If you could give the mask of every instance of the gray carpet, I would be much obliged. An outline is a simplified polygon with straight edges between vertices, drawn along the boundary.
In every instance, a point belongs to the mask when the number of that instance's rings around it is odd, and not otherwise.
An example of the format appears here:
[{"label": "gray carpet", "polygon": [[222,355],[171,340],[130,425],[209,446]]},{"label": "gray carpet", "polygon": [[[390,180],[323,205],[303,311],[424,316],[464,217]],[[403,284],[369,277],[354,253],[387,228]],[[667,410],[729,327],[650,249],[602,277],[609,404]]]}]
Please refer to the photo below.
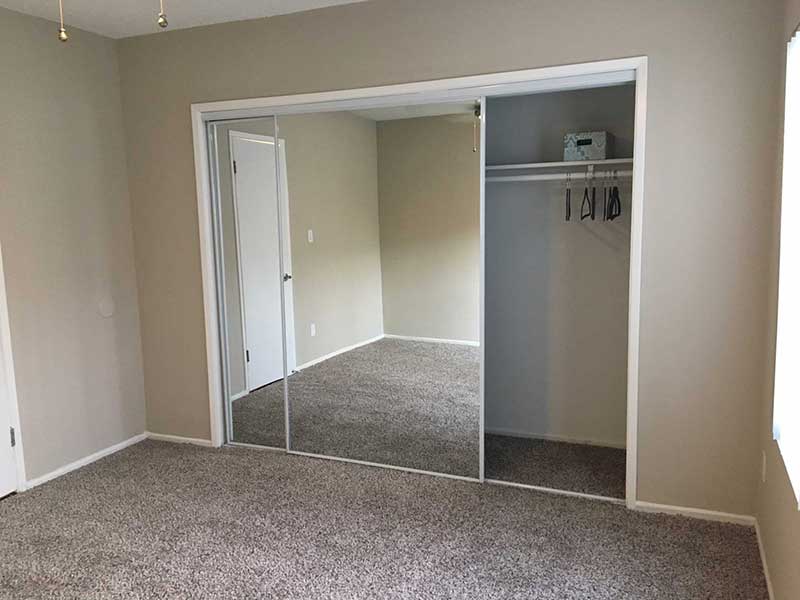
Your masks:
[{"label": "gray carpet", "polygon": [[617,498],[625,498],[626,451],[622,449],[486,434],[485,439],[485,477],[489,478],[550,488]]},{"label": "gray carpet", "polygon": [[283,385],[281,380],[258,389],[232,403],[233,441],[241,443],[246,443],[275,448],[286,448]]},{"label": "gray carpet", "polygon": [[[479,348],[469,346],[384,339],[337,356],[292,375],[289,380],[290,414],[293,450],[473,477],[479,475]],[[233,403],[234,440],[261,445],[282,446],[283,432],[282,388],[273,384]]]},{"label": "gray carpet", "polygon": [[244,448],[217,450],[153,442],[145,442],[35,489],[0,502],[0,598],[79,598],[84,600],[124,598],[269,599],[469,599],[596,600],[645,599],[766,600],[767,594],[753,528],[633,512],[612,504],[313,459]]}]

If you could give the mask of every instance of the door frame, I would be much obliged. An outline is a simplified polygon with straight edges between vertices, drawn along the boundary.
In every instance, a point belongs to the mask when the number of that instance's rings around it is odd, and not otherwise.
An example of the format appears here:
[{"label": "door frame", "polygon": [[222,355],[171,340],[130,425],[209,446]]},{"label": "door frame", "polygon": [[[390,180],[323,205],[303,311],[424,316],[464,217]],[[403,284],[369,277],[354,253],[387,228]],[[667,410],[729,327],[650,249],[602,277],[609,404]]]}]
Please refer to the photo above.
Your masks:
[{"label": "door frame", "polygon": [[[3,395],[7,400],[11,425],[15,432],[15,444],[14,449],[16,468],[17,493],[27,490],[27,482],[24,458],[23,439],[20,423],[19,403],[16,384],[11,338],[10,324],[2,248],[2,243],[0,243],[0,371],[2,375],[0,379],[0,402],[3,401]],[[0,443],[6,443],[5,432],[0,432]],[[4,380],[5,386],[1,385]]]},{"label": "door frame", "polygon": [[[246,311],[244,297],[244,282],[241,258],[239,212],[236,179],[233,167],[234,156],[233,139],[247,140],[274,145],[274,137],[260,134],[253,134],[240,131],[228,130],[230,171],[232,183],[232,197],[234,220],[234,237],[237,256],[237,276],[239,284],[240,313],[242,332],[242,352],[245,357],[247,352],[246,321]],[[280,177],[278,218],[280,222],[279,242],[283,251],[283,271],[292,275],[289,203],[289,192],[287,184],[286,148],[285,139],[279,139],[278,144],[280,171],[276,176]],[[285,297],[286,352],[287,364],[285,369],[287,373],[293,372],[297,367],[294,320],[293,284],[281,286]],[[245,392],[250,393],[249,376],[245,365]]]},{"label": "door frame", "polygon": [[[648,60],[645,55],[626,58],[400,84],[323,92],[191,104],[191,110],[205,317],[211,439],[212,445],[219,446],[224,440],[222,381],[214,249],[210,157],[204,126],[210,121],[267,117],[316,112],[356,110],[401,104],[410,105],[438,102],[476,100],[494,96],[551,92],[599,87],[632,81],[636,82],[629,287],[627,381],[626,505],[633,510],[637,504],[638,462],[638,406],[642,252]],[[481,367],[481,439],[484,434],[484,277],[484,262],[481,258]],[[481,185],[481,230],[485,209],[484,185]],[[483,481],[482,467],[479,480]]]}]

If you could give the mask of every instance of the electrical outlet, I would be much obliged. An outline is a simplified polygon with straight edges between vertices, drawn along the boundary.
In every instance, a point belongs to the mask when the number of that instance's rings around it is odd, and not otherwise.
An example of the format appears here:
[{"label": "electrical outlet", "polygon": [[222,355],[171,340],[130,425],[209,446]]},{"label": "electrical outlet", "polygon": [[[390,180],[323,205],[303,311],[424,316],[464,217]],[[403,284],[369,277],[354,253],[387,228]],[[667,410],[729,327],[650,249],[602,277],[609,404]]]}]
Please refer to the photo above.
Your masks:
[{"label": "electrical outlet", "polygon": [[763,449],[762,452],[762,456],[761,475],[762,483],[766,483],[767,472],[767,468],[766,453]]},{"label": "electrical outlet", "polygon": [[308,243],[314,243],[314,233],[312,229],[309,229],[307,234],[308,238]]},{"label": "electrical outlet", "polygon": [[311,323],[310,326],[310,333],[311,337],[315,337],[316,335],[316,327],[315,323]]}]

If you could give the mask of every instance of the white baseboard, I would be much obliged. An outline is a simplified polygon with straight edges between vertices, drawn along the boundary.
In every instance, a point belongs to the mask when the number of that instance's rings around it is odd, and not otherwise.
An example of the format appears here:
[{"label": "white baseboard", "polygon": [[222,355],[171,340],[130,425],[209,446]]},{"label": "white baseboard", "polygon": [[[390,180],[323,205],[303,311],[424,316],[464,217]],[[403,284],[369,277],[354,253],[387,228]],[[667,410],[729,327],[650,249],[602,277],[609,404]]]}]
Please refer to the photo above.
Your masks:
[{"label": "white baseboard", "polygon": [[768,593],[770,600],[774,600],[775,597],[768,566],[767,559],[760,527],[758,522],[756,519],[755,527],[759,551],[763,569],[766,581]]},{"label": "white baseboard", "polygon": [[745,515],[729,513],[696,508],[660,504],[642,501],[635,502],[635,510],[646,512],[680,515],[699,519],[737,524],[752,526],[756,526],[756,518],[751,515]]},{"label": "white baseboard", "polygon": [[389,339],[395,339],[399,340],[423,342],[462,345],[479,347],[480,343],[479,341],[437,338],[410,336],[391,334],[386,334],[382,337]]},{"label": "white baseboard", "polygon": [[601,440],[590,439],[548,434],[532,433],[518,430],[501,428],[485,428],[485,433],[489,434],[530,439],[538,439],[550,441],[561,442],[610,448],[621,449],[626,449],[626,444]]},{"label": "white baseboard", "polygon": [[24,489],[30,489],[45,483],[96,461],[142,441],[147,437],[147,433],[141,433],[126,440],[103,449],[85,457],[61,467],[51,472],[36,478],[27,481]]},{"label": "white baseboard", "polygon": [[159,441],[183,444],[189,444],[207,447],[213,447],[212,441],[198,438],[193,438],[149,432],[144,433],[148,439]]},{"label": "white baseboard", "polygon": [[295,371],[302,371],[302,370],[330,359],[341,354],[345,353],[366,345],[379,341],[385,337],[382,335],[377,336],[352,345],[347,346],[330,353],[307,362],[296,367]]},{"label": "white baseboard", "polygon": [[374,343],[384,339],[392,339],[412,341],[449,344],[475,346],[479,346],[479,342],[466,340],[452,340],[448,339],[406,336],[391,334],[383,334],[342,348],[297,366],[294,370],[299,371],[323,362],[341,354],[354,350],[360,347]]},{"label": "white baseboard", "polygon": [[246,390],[244,390],[240,392],[231,396],[231,401],[235,401],[248,395],[250,393]]}]

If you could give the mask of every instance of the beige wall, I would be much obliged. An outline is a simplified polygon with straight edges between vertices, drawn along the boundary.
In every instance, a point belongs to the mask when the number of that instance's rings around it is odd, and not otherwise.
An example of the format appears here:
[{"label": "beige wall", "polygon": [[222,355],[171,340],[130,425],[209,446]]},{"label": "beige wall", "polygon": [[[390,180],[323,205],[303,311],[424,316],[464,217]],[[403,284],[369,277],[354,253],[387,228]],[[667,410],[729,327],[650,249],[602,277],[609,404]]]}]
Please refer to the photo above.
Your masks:
[{"label": "beige wall", "polygon": [[0,240],[2,244],[27,478],[32,479],[145,431],[143,377],[117,56],[113,41],[75,30],[68,46],[58,43],[53,23],[0,9],[0,126]]},{"label": "beige wall", "polygon": [[584,4],[546,0],[485,2],[480,0],[376,0],[362,4],[128,39],[119,43],[138,277],[149,426],[164,433],[209,438],[209,417],[196,202],[189,106],[194,102],[349,88],[641,55],[649,56],[639,400],[639,498],[649,501],[752,514],[759,456],[758,401],[764,390],[765,313],[772,220],[761,201],[773,195],[783,27],[779,0],[598,1],[587,20]]},{"label": "beige wall", "polygon": [[[573,221],[565,222],[564,182],[493,183],[486,187],[486,431],[520,435],[549,436],[613,446],[626,445],[627,354],[630,235],[630,182],[621,180],[622,216],[612,222],[578,222],[584,186],[576,183],[572,192]],[[608,158],[633,156],[634,86],[617,87],[488,100],[487,107],[487,163],[495,164],[563,161],[563,137],[566,132],[605,130],[615,135],[615,153]],[[598,208],[602,210],[602,184],[598,186]]]},{"label": "beige wall", "polygon": [[480,156],[473,151],[473,115],[447,115],[378,122],[378,154],[380,217],[380,234],[383,286],[384,331],[388,334],[470,341],[479,341],[480,266]]},{"label": "beige wall", "polygon": [[[382,330],[381,271],[378,212],[377,147],[375,122],[345,113],[286,116],[279,119],[280,137],[286,140],[293,276],[295,300],[295,329],[298,365],[380,335]],[[314,243],[308,243],[307,232],[311,228],[314,233]],[[316,323],[316,337],[310,337],[310,325]]]},{"label": "beige wall", "polygon": [[[766,381],[760,432],[760,443],[766,458],[766,482],[757,477],[758,489],[756,510],[774,594],[776,600],[787,600],[800,597],[800,510],[778,447],[772,438],[772,411],[775,338],[777,311],[777,283],[780,211],[780,200],[767,208],[772,208],[772,259],[768,272],[770,276],[768,288],[770,296],[770,302],[767,325],[769,343],[766,355]],[[800,0],[788,0],[786,4],[785,39],[789,40],[800,20]],[[785,69],[785,48],[779,62]],[[782,146],[780,134],[776,134],[776,145]]]}]

